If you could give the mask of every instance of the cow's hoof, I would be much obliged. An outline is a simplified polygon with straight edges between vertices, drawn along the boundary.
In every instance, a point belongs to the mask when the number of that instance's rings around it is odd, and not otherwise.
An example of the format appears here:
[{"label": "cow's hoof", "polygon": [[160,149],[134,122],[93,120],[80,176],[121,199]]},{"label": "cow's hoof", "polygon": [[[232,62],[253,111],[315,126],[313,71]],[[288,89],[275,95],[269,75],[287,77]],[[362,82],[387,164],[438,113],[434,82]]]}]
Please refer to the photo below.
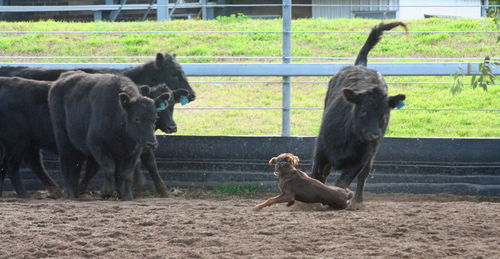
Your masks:
[{"label": "cow's hoof", "polygon": [[78,199],[78,200],[83,201],[87,201],[92,200],[92,196],[90,192],[89,191],[85,191],[87,192],[80,193]]},{"label": "cow's hoof", "polygon": [[161,189],[163,190],[158,190],[158,193],[160,197],[165,198],[169,196],[169,191],[165,189]]},{"label": "cow's hoof", "polygon": [[64,195],[62,190],[58,188],[49,188],[47,189],[48,193],[47,198],[55,199],[59,199],[63,197]]},{"label": "cow's hoof", "polygon": [[112,191],[106,190],[102,190],[101,193],[101,198],[104,199],[116,199],[118,197],[117,192],[110,190]]},{"label": "cow's hoof", "polygon": [[19,198],[24,199],[28,199],[32,197],[27,193],[22,193],[17,195],[18,197]]}]

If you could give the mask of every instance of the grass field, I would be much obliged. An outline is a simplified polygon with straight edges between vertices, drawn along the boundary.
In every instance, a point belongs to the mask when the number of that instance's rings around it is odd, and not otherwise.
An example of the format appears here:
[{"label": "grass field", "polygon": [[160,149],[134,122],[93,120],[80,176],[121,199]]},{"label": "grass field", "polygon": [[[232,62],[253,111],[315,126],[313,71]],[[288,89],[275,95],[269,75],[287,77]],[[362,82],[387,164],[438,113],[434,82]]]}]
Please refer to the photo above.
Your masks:
[{"label": "grass field", "polygon": [[[281,57],[281,33],[252,33],[248,34],[230,33],[185,33],[69,34],[4,34],[0,38],[0,56],[44,57],[49,56],[153,56],[158,52],[173,52],[180,56]],[[500,45],[496,44],[494,35],[490,33],[388,33],[371,53],[369,62],[382,62],[375,57],[404,58],[475,58],[479,61],[488,55],[495,57],[500,51]],[[416,137],[500,137],[500,111],[412,111],[404,109],[393,111],[387,136]],[[47,21],[30,23],[26,22],[14,23],[0,22],[0,31],[205,31],[281,31],[281,20],[255,20],[244,18],[226,18],[210,21],[135,22],[129,23],[71,23]],[[455,97],[449,93],[450,85],[438,84],[442,82],[453,82],[453,77],[387,77],[390,94],[405,93],[407,97],[405,109],[500,109],[500,90],[498,86],[491,86],[488,91],[466,89]],[[178,134],[193,135],[279,135],[281,131],[281,110],[201,110],[177,109],[175,115],[179,130]],[[281,107],[281,78],[252,77],[248,78],[191,78],[192,85],[198,95],[197,100],[181,108],[220,107]],[[323,101],[329,77],[309,77],[305,78],[292,78],[292,108],[320,108],[315,110],[292,109],[292,135],[313,136],[317,134],[321,118]],[[366,38],[367,34],[349,33],[293,33],[292,55],[299,57],[355,57]],[[409,31],[481,31],[495,28],[489,19],[454,19],[437,18],[408,21]],[[380,21],[363,19],[301,19],[292,21],[293,31],[367,31]],[[22,59],[2,58],[1,62],[143,62],[145,58],[129,59],[91,59],[87,58],[57,59]],[[280,59],[220,59],[197,58],[195,59],[178,59],[183,62],[281,62]],[[294,59],[294,62],[335,62],[352,63],[352,60],[333,61],[326,60]],[[431,84],[407,85],[402,82],[423,82]]]}]

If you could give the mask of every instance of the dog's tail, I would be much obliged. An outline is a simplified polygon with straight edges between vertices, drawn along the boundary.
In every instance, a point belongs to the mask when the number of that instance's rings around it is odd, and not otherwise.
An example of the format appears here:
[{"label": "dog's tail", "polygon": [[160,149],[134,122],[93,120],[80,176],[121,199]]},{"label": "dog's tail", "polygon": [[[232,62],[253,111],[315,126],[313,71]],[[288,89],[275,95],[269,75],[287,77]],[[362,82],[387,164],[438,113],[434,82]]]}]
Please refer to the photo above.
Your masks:
[{"label": "dog's tail", "polygon": [[355,65],[367,66],[367,56],[371,49],[373,49],[381,39],[384,31],[393,29],[398,26],[402,26],[407,32],[408,30],[406,24],[400,21],[397,21],[389,23],[385,24],[386,23],[381,23],[373,27],[372,28],[367,40],[362,48],[359,53],[356,59]]}]

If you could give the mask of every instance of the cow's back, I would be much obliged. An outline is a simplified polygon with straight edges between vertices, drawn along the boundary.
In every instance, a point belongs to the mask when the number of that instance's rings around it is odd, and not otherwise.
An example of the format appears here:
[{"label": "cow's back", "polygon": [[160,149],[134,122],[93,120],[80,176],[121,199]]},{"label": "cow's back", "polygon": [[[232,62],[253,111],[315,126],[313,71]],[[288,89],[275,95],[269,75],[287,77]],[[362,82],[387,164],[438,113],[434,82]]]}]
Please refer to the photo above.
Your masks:
[{"label": "cow's back", "polygon": [[0,77],[0,129],[2,137],[9,138],[8,141],[21,142],[21,138],[25,140],[39,144],[44,148],[54,152],[56,151],[47,100],[48,93],[50,86],[49,82],[31,80],[15,77]]},{"label": "cow's back", "polygon": [[60,74],[70,70],[68,69],[52,69],[38,68],[34,68],[23,66],[4,66],[0,68],[0,76],[11,77],[19,77],[29,79],[47,81],[53,81],[57,80]]}]

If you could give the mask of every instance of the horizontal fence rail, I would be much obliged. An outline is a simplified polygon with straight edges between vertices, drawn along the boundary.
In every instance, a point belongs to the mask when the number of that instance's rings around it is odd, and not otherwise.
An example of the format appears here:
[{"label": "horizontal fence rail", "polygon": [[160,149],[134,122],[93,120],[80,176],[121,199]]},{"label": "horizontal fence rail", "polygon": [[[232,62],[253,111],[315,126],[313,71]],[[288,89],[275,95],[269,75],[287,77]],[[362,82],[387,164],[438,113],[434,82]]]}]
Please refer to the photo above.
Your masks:
[{"label": "horizontal fence rail", "polygon": [[[299,63],[291,64],[258,64],[234,63],[230,64],[224,63],[210,63],[206,64],[190,63],[183,63],[182,66],[187,76],[332,76],[339,70],[344,67],[352,64],[344,64],[338,63],[330,64],[326,63],[322,64],[318,64],[314,63],[310,64]],[[457,72],[466,75],[479,75],[479,63],[456,63],[448,62],[446,63],[369,63],[368,67],[375,69],[385,76],[449,76]],[[96,68],[111,68],[122,69],[138,64],[124,63],[0,63],[0,66],[21,66],[51,68],[70,69],[85,67]],[[496,75],[500,75],[500,67],[493,67],[492,73]]]},{"label": "horizontal fence rail", "polygon": [[[235,34],[239,33],[243,34],[248,33],[252,34],[257,33],[315,33],[352,34],[367,34],[371,31],[292,31],[274,30],[269,31],[0,31],[0,34],[212,34]],[[413,33],[411,34],[426,33],[428,34],[433,33],[448,33],[452,34],[463,33],[489,33],[487,34],[496,33],[500,33],[500,31],[494,30],[482,30],[478,31],[407,31],[409,32],[401,31],[388,31],[383,33],[390,34],[394,34]]]},{"label": "horizontal fence rail", "polygon": [[[139,10],[158,9],[158,7],[178,8],[187,9],[194,8],[198,9],[203,7],[207,8],[248,7],[282,7],[282,4],[211,4],[189,3],[178,4],[171,3],[167,4],[116,4],[84,5],[45,5],[41,6],[29,5],[16,6],[12,5],[0,5],[0,12],[48,12],[71,11],[113,11],[121,9],[122,10]],[[427,5],[384,5],[385,8],[397,8],[401,7],[408,8],[470,8],[498,8],[500,5],[482,5],[478,4],[472,5]],[[372,7],[375,5],[361,4],[291,4],[292,7]]]},{"label": "horizontal fence rail", "polygon": [[[241,59],[258,59],[260,60],[271,59],[275,60],[284,58],[295,59],[334,60],[350,60],[354,61],[357,57],[317,57],[311,56],[307,57],[295,56],[288,56],[284,57],[278,56],[177,56],[176,59],[178,60],[182,59],[186,60],[195,59]],[[0,56],[0,59],[31,59],[35,60],[40,59],[136,59],[145,60],[154,59],[156,56]],[[421,58],[394,58],[374,57],[370,57],[370,60],[382,60],[399,61],[397,60],[406,61],[412,60],[431,61],[482,61],[483,58],[474,57],[452,58],[443,57]],[[500,57],[489,57],[493,61],[500,60]]]}]

